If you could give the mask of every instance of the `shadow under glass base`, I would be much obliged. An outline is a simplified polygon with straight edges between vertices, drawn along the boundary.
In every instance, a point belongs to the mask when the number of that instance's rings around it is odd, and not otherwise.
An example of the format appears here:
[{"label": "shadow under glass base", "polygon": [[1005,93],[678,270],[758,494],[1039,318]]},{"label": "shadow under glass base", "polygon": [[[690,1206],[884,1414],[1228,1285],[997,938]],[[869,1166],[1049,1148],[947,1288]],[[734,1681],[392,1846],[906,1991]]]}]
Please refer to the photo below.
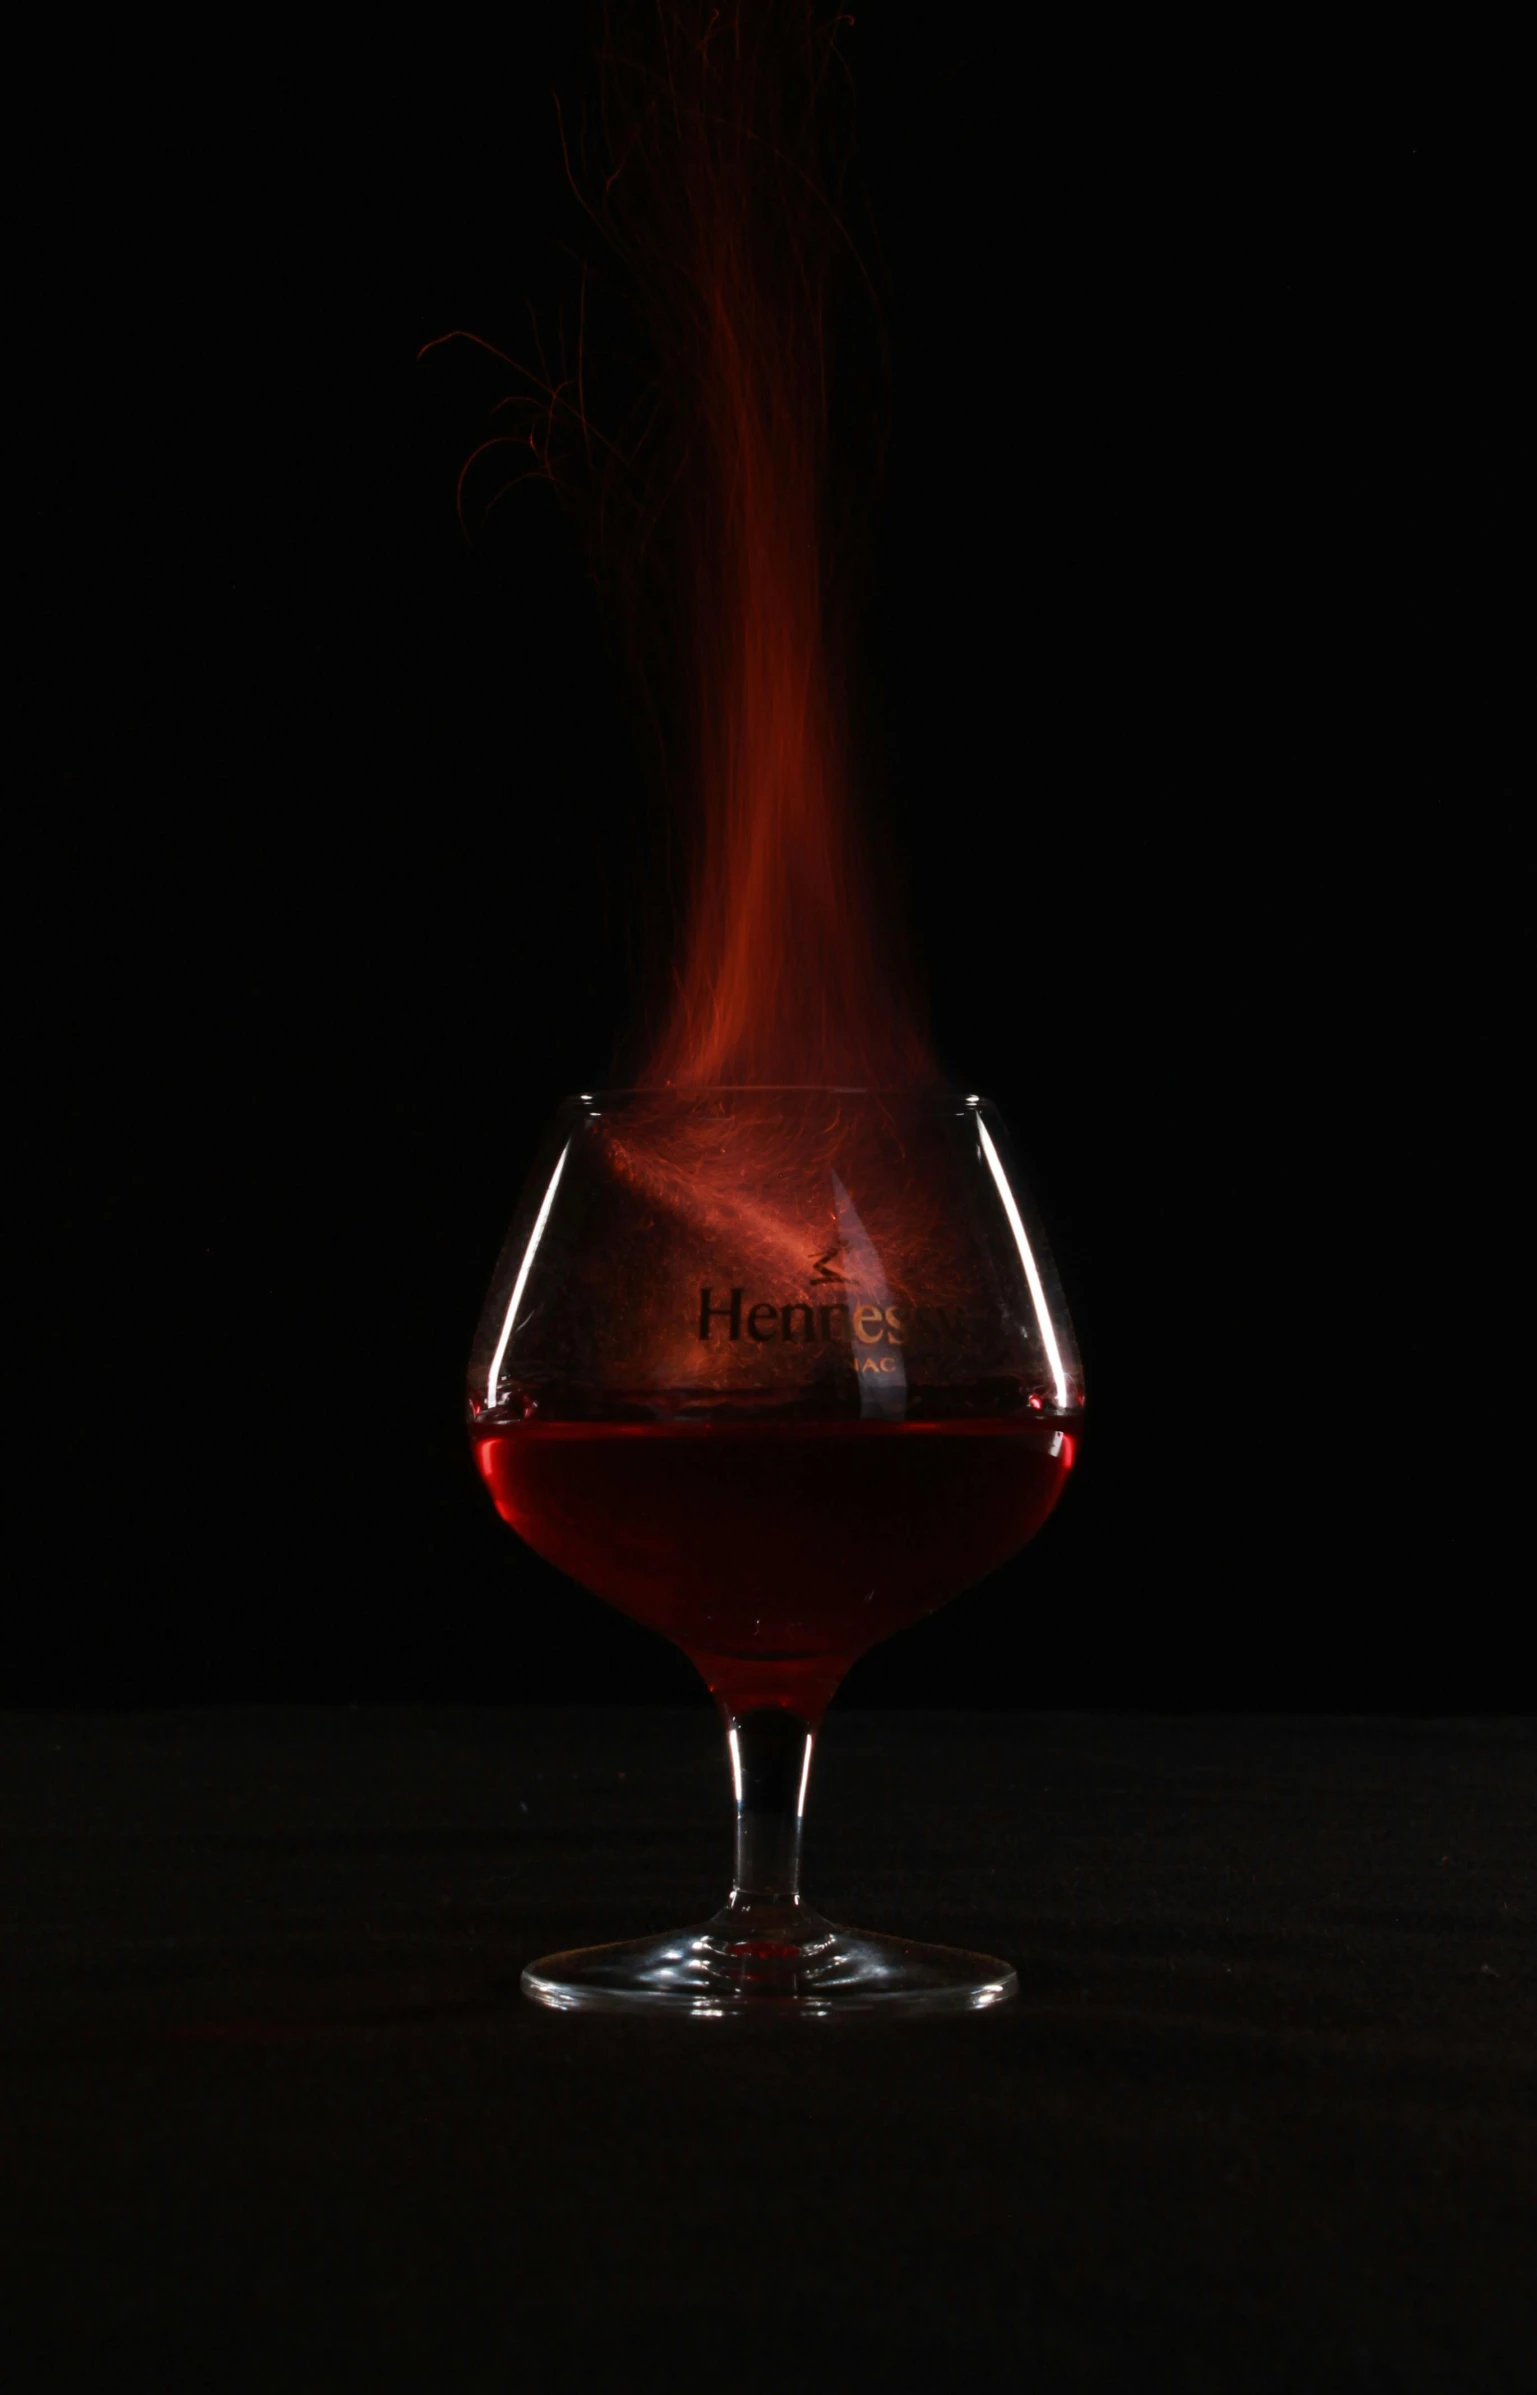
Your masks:
[{"label": "shadow under glass base", "polygon": [[994,1957],[837,1926],[801,1905],[758,1914],[758,1908],[732,1904],[707,1923],[680,1932],[552,1954],[529,1965],[520,1977],[524,1995],[549,2008],[566,2011],[647,2012],[714,2017],[737,2015],[816,2017],[863,2013],[889,2016],[982,2010],[1006,2001],[1019,1992],[1015,1969]]}]

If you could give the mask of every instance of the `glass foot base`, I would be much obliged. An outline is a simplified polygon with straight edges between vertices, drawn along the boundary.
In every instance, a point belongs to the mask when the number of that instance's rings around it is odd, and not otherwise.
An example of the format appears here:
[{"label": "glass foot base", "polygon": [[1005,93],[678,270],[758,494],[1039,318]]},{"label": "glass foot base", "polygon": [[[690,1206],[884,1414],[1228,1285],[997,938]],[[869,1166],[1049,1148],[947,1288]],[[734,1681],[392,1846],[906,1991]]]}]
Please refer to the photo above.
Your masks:
[{"label": "glass foot base", "polygon": [[522,1992],[534,2001],[560,2011],[651,2012],[717,2017],[747,2013],[813,2017],[871,2012],[887,2015],[974,2011],[997,2005],[1018,1994],[1014,1967],[989,1956],[840,1927],[798,1906],[793,1914],[729,1908],[706,1924],[666,1936],[638,1939],[551,1955],[527,1966],[521,1977]]}]

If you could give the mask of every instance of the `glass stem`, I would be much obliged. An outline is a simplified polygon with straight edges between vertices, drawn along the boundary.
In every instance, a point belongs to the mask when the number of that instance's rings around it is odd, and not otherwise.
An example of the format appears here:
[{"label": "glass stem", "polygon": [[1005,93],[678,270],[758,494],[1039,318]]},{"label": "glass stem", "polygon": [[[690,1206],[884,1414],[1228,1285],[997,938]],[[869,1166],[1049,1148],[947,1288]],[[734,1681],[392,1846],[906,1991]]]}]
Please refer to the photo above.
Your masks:
[{"label": "glass stem", "polygon": [[727,1725],[736,1797],[735,1875],[728,1910],[737,1914],[799,1909],[802,1826],[813,1744],[813,1729],[799,1716],[778,1708],[753,1710],[732,1716]]}]

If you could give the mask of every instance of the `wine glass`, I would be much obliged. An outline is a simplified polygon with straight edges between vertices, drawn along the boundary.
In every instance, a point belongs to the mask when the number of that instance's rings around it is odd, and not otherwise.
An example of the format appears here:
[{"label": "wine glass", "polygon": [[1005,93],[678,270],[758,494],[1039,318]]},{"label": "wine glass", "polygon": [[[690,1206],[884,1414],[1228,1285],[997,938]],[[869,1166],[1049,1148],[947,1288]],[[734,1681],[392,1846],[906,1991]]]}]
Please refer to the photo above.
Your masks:
[{"label": "wine glass", "polygon": [[467,1405],[474,1454],[499,1511],[528,1544],[575,1580],[679,1644],[700,1670],[724,1717],[737,1810],[734,1882],[722,1910],[693,1929],[549,1956],[523,1972],[524,1992],[556,2009],[664,2009],[708,2016],[774,2007],[809,2014],[980,2009],[1017,1992],[1014,1969],[997,1959],[834,1926],[805,1903],[799,1888],[801,1835],[814,1738],[837,1683],[862,1651],[984,1576],[1040,1529],[1071,1470],[1083,1406],[1078,1357],[1054,1272],[994,1114],[976,1098],[853,1090],[667,1089],[615,1091],[567,1099],[523,1196],[491,1284],[472,1354]]}]

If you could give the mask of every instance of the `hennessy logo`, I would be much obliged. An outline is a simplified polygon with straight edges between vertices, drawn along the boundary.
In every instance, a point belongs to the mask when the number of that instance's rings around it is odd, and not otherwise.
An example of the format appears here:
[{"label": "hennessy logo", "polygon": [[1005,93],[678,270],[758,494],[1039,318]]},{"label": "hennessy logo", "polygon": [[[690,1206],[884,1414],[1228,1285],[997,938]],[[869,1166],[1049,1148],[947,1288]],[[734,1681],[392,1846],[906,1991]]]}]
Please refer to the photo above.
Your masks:
[{"label": "hennessy logo", "polygon": [[849,1276],[835,1267],[843,1261],[842,1243],[838,1242],[815,1261],[811,1277],[816,1283],[846,1283]]},{"label": "hennessy logo", "polygon": [[[759,1344],[773,1341],[853,1345],[856,1349],[922,1347],[953,1342],[962,1335],[963,1316],[957,1311],[898,1298],[887,1304],[866,1303],[746,1302],[743,1287],[733,1287],[722,1301],[710,1285],[700,1289],[697,1337],[711,1340],[719,1323],[724,1338],[736,1342],[744,1336]],[[895,1362],[889,1355],[879,1360],[856,1354],[857,1368],[884,1370]],[[844,1277],[828,1273],[826,1279]]]}]

